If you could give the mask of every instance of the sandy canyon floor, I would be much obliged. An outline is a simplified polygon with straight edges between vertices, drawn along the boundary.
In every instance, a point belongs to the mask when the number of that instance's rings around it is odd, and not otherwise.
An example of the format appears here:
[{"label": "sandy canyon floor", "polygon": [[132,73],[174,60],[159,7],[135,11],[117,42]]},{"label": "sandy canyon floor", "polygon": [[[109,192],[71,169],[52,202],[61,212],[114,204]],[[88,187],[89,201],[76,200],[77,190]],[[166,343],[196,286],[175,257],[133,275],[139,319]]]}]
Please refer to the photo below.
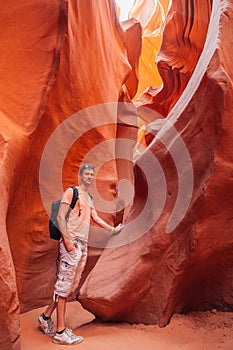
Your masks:
[{"label": "sandy canyon floor", "polygon": [[43,334],[37,327],[37,317],[44,309],[37,309],[21,315],[21,336],[22,350],[46,350],[65,349],[69,348],[83,350],[124,350],[128,349],[141,350],[176,350],[180,349],[185,350],[233,350],[233,312],[224,313],[215,311],[202,313],[197,312],[186,315],[174,315],[168,325],[163,328],[153,325],[148,326],[141,324],[122,324],[103,322],[95,320],[94,316],[82,308],[78,302],[68,303],[67,310],[67,325],[75,331],[73,333],[84,336],[84,341],[80,344],[70,346],[53,344],[51,337]]}]

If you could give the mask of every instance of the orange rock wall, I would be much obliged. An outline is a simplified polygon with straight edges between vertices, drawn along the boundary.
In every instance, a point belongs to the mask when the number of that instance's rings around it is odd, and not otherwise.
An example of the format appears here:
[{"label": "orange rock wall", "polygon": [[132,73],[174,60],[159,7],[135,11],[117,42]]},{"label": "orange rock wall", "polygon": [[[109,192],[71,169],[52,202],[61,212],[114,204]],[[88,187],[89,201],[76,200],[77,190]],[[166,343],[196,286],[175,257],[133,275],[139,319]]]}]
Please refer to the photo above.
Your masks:
[{"label": "orange rock wall", "polygon": [[[232,99],[232,68],[230,62],[230,47],[228,43],[232,41],[233,2],[202,3],[200,9],[197,1],[173,3],[167,18],[158,65],[164,84],[161,90],[149,90],[136,101],[141,117],[146,122],[148,131],[152,131],[156,125],[153,121],[167,122],[166,127],[159,129],[158,136],[148,138],[148,148],[137,158],[135,166],[135,200],[127,219],[128,225],[140,212],[148,199],[150,206],[145,213],[145,218],[151,218],[156,211],[159,201],[153,192],[148,190],[148,184],[143,169],[147,166],[151,153],[159,160],[165,174],[167,185],[167,193],[163,212],[152,228],[141,238],[125,246],[105,251],[83,285],[81,291],[81,300],[83,305],[103,319],[129,322],[166,324],[174,312],[186,312],[192,310],[205,310],[215,307],[220,310],[231,310],[233,302],[231,294],[232,286],[232,166],[232,125],[231,121]],[[183,156],[182,152],[176,151],[177,164],[170,152],[176,150],[176,144],[181,136],[191,157],[193,173],[193,190],[188,209],[180,224],[169,233],[167,229],[168,222],[172,215],[180,185],[188,186],[187,161],[178,170],[179,162]],[[162,185],[157,173],[151,180],[155,189]],[[180,136],[169,139],[169,132],[172,136],[172,124]],[[208,46],[205,45],[208,25],[209,27]],[[104,266],[113,267],[104,273]],[[207,59],[212,48],[214,54]],[[125,231],[130,237],[134,233]],[[210,16],[212,6],[214,15]],[[198,31],[199,25],[204,30]],[[152,112],[145,111],[145,106]],[[221,13],[219,21],[217,13]],[[161,140],[167,140],[166,145]],[[188,84],[191,77],[192,83]]]},{"label": "orange rock wall", "polygon": [[211,11],[211,0],[207,1],[200,6],[200,2],[191,0],[184,2],[173,2],[166,19],[166,24],[163,33],[163,38],[160,51],[157,56],[157,67],[163,82],[163,86],[162,91],[160,88],[148,87],[147,91],[139,97],[136,103],[146,105],[159,113],[165,117],[175,104],[182,93],[193,72],[203,48],[209,23]]},{"label": "orange rock wall", "polygon": [[[18,269],[16,261],[11,260],[17,254],[23,263],[19,267],[22,274],[26,266],[30,266],[29,273],[32,272],[31,265],[27,265],[24,258],[24,247],[30,250],[32,245],[30,238],[26,233],[24,217],[25,213],[25,198],[29,189],[24,185],[28,181],[19,182],[25,164],[22,163],[22,157],[30,142],[30,134],[38,125],[49,88],[54,79],[57,67],[57,57],[61,44],[62,22],[60,16],[63,4],[57,1],[36,1],[32,4],[28,1],[22,1],[11,6],[7,3],[2,3],[0,13],[1,33],[1,44],[0,87],[1,99],[0,103],[1,125],[1,182],[2,194],[1,219],[1,259],[0,282],[1,297],[0,302],[0,326],[2,333],[0,344],[0,349],[20,349],[19,300],[19,291],[16,287],[15,273]],[[27,174],[27,180],[31,175],[30,170]],[[30,207],[26,210],[30,217]],[[33,289],[27,287],[27,293]],[[18,206],[13,205],[17,200]],[[49,22],[44,19],[50,17]],[[29,188],[36,185],[29,184]],[[9,214],[13,219],[9,221]],[[12,231],[16,233],[11,237]],[[20,227],[16,226],[20,221]]]},{"label": "orange rock wall", "polygon": [[161,1],[154,1],[148,0],[143,2],[139,1],[135,1],[133,6],[129,14],[129,18],[134,18],[138,20],[142,27],[142,49],[139,64],[139,81],[137,93],[136,98],[149,87],[158,87],[162,85],[162,80],[156,65],[157,55],[160,49],[162,38],[162,34],[164,27],[167,13],[169,5],[169,1],[165,0]]},{"label": "orange rock wall", "polygon": [[[1,39],[1,80],[0,84],[1,98],[0,106],[1,114],[1,148],[2,164],[1,177],[3,192],[1,244],[1,290],[5,297],[1,299],[1,328],[3,332],[0,343],[0,349],[20,349],[19,306],[21,312],[46,304],[51,296],[56,269],[57,243],[50,240],[48,236],[48,218],[42,203],[39,188],[39,169],[41,157],[46,143],[53,130],[64,120],[76,112],[86,107],[118,100],[123,84],[130,72],[130,66],[127,59],[127,51],[122,29],[117,19],[114,1],[101,1],[101,9],[96,1],[24,1],[13,6],[1,5],[1,23],[4,35]],[[83,140],[74,146],[66,158],[64,166],[64,188],[77,181],[77,170],[83,157],[95,144],[109,138],[114,138],[116,134],[116,115],[109,115],[112,127],[92,129],[88,143]],[[110,175],[104,176],[104,187],[110,187],[117,177],[114,163],[109,170]],[[114,159],[114,147],[109,147],[108,151]],[[99,175],[99,187],[103,188],[103,179]],[[112,199],[112,191],[107,191],[107,195]],[[108,217],[110,223],[114,218]]]}]

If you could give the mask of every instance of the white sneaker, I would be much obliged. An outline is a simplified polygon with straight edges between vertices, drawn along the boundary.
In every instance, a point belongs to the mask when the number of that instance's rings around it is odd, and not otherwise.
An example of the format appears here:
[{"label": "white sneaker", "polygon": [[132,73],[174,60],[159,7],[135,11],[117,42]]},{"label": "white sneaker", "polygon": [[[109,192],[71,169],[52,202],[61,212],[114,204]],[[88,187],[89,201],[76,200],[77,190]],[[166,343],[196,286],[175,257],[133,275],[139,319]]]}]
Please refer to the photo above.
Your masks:
[{"label": "white sneaker", "polygon": [[73,333],[71,329],[67,328],[65,328],[64,332],[61,334],[56,333],[53,338],[53,342],[57,344],[69,345],[81,343],[83,341],[83,337],[81,336],[77,336]]},{"label": "white sneaker", "polygon": [[55,331],[54,330],[53,322],[51,318],[48,320],[44,320],[42,313],[38,318],[38,325],[39,329],[43,331],[46,334],[50,335],[54,335]]}]

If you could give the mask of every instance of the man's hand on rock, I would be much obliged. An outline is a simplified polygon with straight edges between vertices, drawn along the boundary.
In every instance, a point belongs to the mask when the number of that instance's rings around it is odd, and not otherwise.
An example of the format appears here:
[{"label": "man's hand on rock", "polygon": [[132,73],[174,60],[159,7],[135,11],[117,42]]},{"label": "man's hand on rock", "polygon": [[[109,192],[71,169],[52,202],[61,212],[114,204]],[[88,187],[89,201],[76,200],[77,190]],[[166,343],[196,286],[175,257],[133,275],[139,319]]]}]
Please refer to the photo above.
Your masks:
[{"label": "man's hand on rock", "polygon": [[120,223],[121,224],[119,224],[115,227],[112,229],[112,234],[117,234],[121,232],[121,231],[124,227],[124,225]]}]

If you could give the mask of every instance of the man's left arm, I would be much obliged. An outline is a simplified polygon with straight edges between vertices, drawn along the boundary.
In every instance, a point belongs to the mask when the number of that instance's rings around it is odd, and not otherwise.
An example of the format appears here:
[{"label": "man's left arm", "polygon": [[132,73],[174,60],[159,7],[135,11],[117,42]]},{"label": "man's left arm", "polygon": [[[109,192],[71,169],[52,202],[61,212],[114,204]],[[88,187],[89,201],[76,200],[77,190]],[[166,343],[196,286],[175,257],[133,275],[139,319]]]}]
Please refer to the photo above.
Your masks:
[{"label": "man's left arm", "polygon": [[93,207],[91,210],[91,216],[94,222],[98,224],[100,226],[108,230],[112,233],[118,233],[122,230],[124,226],[121,224],[120,224],[115,227],[112,226],[105,222],[104,220],[99,217],[95,209]]}]

